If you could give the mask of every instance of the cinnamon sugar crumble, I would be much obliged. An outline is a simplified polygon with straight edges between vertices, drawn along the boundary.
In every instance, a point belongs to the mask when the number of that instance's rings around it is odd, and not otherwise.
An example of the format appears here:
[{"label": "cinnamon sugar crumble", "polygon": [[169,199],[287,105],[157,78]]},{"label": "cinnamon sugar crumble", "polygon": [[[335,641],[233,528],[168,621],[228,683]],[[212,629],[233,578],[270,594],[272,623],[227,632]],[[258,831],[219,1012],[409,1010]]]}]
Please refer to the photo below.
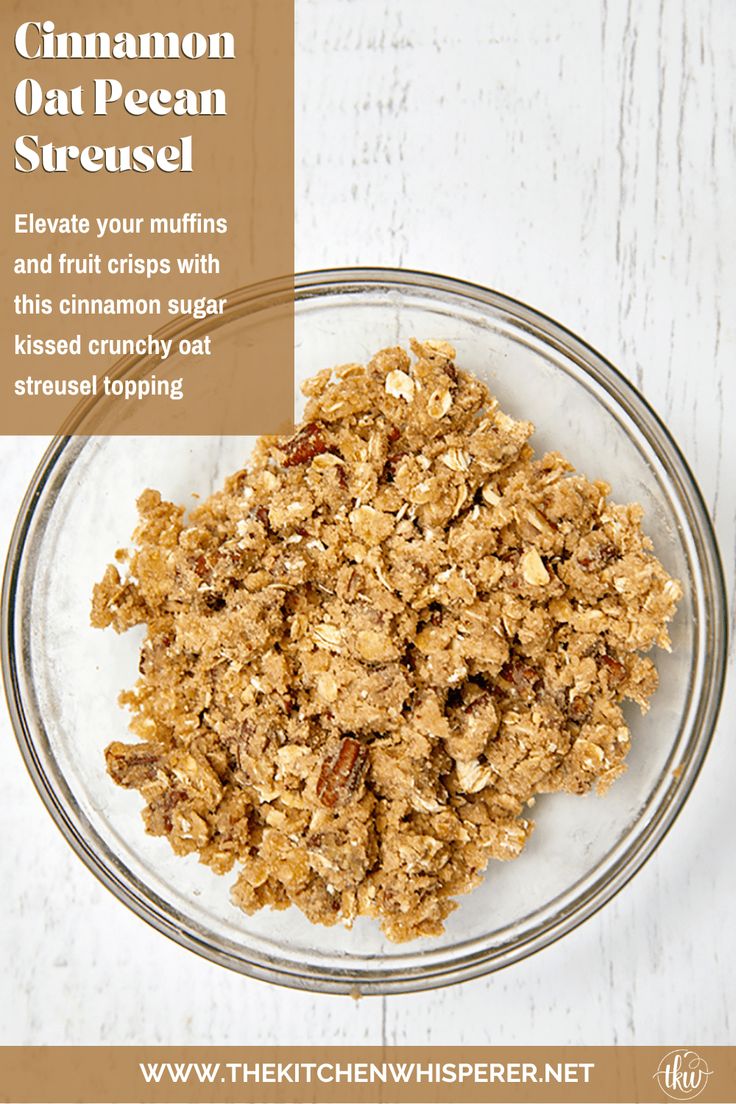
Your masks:
[{"label": "cinnamon sugar crumble", "polygon": [[482,382],[454,367],[455,350],[444,341],[412,342],[414,361],[400,348],[383,349],[369,363],[320,372],[304,386],[309,399],[303,423],[290,438],[262,438],[249,464],[185,519],[184,510],[147,489],[138,501],[141,518],[125,577],[111,564],[94,590],[92,622],[96,627],[147,625],[138,683],[120,699],[131,711],[135,744],[112,743],[105,754],[114,781],[141,791],[147,831],[167,837],[177,854],[195,852],[218,873],[238,871],[232,898],[246,912],[295,904],[316,924],[351,923],[357,915],[372,915],[395,942],[439,933],[458,896],[477,885],[490,859],[516,858],[534,826],[523,813],[537,793],[603,791],[622,772],[631,737],[619,704],[628,697],[645,709],[658,680],[646,650],[670,646],[666,626],[683,591],[654,556],[640,528],[641,507],[609,503],[607,485],[580,477],[558,452],[536,459],[528,442],[533,426],[503,413]]}]

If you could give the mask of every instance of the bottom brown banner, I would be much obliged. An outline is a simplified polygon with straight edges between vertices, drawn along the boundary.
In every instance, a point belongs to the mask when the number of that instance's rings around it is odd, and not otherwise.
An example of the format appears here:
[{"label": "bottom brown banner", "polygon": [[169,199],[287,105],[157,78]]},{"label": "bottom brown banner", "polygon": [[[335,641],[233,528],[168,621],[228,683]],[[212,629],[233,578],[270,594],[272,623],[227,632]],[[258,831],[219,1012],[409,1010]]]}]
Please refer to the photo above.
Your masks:
[{"label": "bottom brown banner", "polygon": [[197,1104],[270,1104],[274,1102],[333,1104],[359,1102],[463,1104],[474,1102],[538,1102],[542,1104],[643,1104],[651,1102],[696,1100],[713,1104],[736,1103],[736,1047],[273,1047],[69,1047],[0,1047],[0,1100],[14,1104]]}]

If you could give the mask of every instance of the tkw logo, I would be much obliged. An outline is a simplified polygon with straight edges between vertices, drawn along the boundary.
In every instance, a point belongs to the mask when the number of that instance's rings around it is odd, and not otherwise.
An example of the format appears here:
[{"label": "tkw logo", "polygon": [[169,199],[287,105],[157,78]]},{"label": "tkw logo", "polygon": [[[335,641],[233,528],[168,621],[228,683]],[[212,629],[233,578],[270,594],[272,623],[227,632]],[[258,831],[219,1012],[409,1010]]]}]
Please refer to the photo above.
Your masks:
[{"label": "tkw logo", "polygon": [[662,1092],[672,1101],[690,1101],[698,1097],[704,1090],[713,1071],[709,1070],[706,1062],[696,1051],[685,1048],[672,1050],[663,1056],[654,1075]]}]

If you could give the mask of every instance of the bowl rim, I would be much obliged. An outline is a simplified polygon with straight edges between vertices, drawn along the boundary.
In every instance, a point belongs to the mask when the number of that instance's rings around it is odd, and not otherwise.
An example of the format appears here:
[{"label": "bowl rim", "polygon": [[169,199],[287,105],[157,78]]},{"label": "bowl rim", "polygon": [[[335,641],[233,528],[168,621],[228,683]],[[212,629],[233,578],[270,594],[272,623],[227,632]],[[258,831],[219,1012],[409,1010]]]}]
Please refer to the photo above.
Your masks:
[{"label": "bowl rim", "polygon": [[[23,704],[15,646],[16,599],[24,561],[23,554],[43,491],[74,437],[68,434],[56,436],[43,454],[22,501],[9,543],[3,578],[0,645],[4,686],[12,726],[28,772],[52,819],[83,863],[124,904],[158,931],[208,960],[251,977],[288,987],[318,992],[367,995],[416,992],[453,984],[510,966],[556,942],[606,905],[638,872],[666,836],[683,807],[700,772],[715,729],[725,684],[727,645],[726,588],[717,540],[701,491],[681,450],[651,405],[627,378],[594,348],[556,320],[520,300],[475,283],[414,269],[357,266],[309,270],[295,274],[293,281],[295,300],[303,300],[359,287],[385,286],[392,291],[431,291],[505,310],[541,331],[546,339],[577,355],[585,370],[637,424],[676,488],[678,504],[688,506],[688,519],[706,596],[709,659],[688,742],[689,757],[667,800],[658,806],[645,830],[585,896],[579,897],[571,909],[511,945],[479,950],[457,959],[395,976],[346,969],[307,969],[300,963],[276,962],[268,956],[237,957],[205,940],[185,918],[165,915],[106,864],[96,850],[89,845],[42,765]],[[239,291],[250,304],[284,296],[283,277]]]}]

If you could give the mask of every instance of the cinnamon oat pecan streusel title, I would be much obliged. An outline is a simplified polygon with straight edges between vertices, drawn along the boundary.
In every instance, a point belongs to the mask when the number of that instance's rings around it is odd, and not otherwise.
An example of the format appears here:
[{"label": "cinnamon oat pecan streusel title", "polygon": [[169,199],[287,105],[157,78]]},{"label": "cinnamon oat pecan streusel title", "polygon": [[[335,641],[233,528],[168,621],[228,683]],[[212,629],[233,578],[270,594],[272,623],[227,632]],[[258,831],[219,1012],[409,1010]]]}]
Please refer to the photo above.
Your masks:
[{"label": "cinnamon oat pecan streusel title", "polygon": [[669,645],[666,626],[681,595],[640,530],[641,508],[610,503],[607,485],[578,476],[558,452],[535,459],[528,441],[534,427],[504,414],[482,383],[454,366],[455,351],[444,341],[413,342],[414,361],[400,347],[380,351],[366,368],[353,363],[310,379],[305,419],[291,438],[261,438],[250,464],[189,516],[150,489],[139,500],[141,519],[125,579],[110,565],[93,596],[93,625],[148,625],[136,688],[123,694],[138,741],[107,748],[108,770],[116,782],[142,792],[147,831],[167,836],[176,853],[195,852],[218,873],[238,870],[232,899],[246,911],[296,904],[312,922],[330,924],[370,914],[396,942],[439,933],[458,896],[478,884],[489,860],[517,857],[532,828],[524,810],[539,792],[604,790],[622,770],[631,739],[620,705],[625,697],[645,706],[658,681],[647,650]]}]

